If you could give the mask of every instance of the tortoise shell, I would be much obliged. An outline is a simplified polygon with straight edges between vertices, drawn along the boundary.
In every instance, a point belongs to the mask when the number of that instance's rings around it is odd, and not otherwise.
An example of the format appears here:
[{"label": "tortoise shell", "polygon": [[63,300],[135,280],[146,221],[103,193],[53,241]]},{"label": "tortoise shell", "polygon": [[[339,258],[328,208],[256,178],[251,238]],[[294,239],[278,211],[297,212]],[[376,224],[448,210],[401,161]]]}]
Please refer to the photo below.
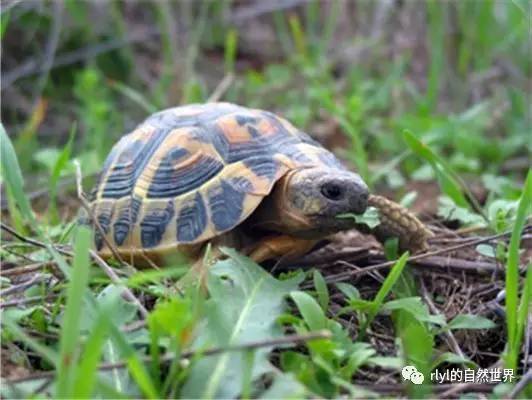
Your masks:
[{"label": "tortoise shell", "polygon": [[[144,253],[148,251],[153,254],[175,250],[177,245],[188,245],[201,243],[235,228],[250,216],[277,181],[293,167],[322,165],[328,168],[345,169],[334,155],[284,119],[269,112],[226,103],[196,104],[164,110],[149,117],[133,131],[125,136],[112,148],[90,198],[92,211],[108,241],[122,254]],[[109,254],[109,250],[98,229],[95,233],[95,246],[100,253]]]}]

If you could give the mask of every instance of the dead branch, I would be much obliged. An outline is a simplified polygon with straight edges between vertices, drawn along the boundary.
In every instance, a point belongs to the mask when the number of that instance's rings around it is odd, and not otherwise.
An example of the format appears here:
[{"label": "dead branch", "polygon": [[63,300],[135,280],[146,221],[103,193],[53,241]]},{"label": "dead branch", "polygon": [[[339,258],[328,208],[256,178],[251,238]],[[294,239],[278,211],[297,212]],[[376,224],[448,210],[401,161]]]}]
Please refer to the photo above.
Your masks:
[{"label": "dead branch", "polygon": [[[420,254],[410,257],[408,261],[412,262],[424,259],[430,257],[473,246],[483,243],[509,236],[512,234],[511,230],[506,232],[486,237],[465,243],[458,245],[444,248]],[[326,280],[328,283],[344,281],[363,273],[367,273],[371,271],[389,268],[393,266],[398,260],[394,260],[366,267],[362,270],[350,271],[328,276]],[[526,231],[532,227],[532,225],[526,225],[523,231]]]},{"label": "dead branch", "polygon": [[229,73],[222,79],[213,92],[207,101],[208,103],[212,102],[216,102],[219,101],[229,88],[232,84],[234,80],[234,75],[233,73]]},{"label": "dead branch", "polygon": [[[187,359],[199,356],[209,356],[227,352],[243,351],[256,349],[266,347],[271,347],[283,345],[294,345],[308,342],[314,340],[331,338],[331,333],[325,330],[321,330],[304,334],[300,334],[289,335],[279,338],[269,339],[241,344],[231,345],[224,347],[219,347],[203,350],[191,350],[181,353],[180,358]],[[25,377],[3,380],[8,384],[13,384],[30,381],[53,378],[55,375],[55,371],[46,371],[32,374]],[[104,363],[99,366],[99,371],[103,371],[126,368],[128,364],[127,360],[114,363]],[[160,357],[160,363],[167,363],[175,360],[176,355],[172,353]],[[142,358],[143,362],[151,362],[151,357],[147,356]]]}]

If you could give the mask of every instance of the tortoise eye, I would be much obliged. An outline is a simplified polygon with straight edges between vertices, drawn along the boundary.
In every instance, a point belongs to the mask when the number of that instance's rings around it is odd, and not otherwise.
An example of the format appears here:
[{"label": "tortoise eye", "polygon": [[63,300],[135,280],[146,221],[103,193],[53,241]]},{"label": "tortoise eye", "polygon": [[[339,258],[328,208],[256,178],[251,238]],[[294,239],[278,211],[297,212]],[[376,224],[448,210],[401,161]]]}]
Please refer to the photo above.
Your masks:
[{"label": "tortoise eye", "polygon": [[322,195],[328,199],[333,200],[333,201],[341,199],[343,196],[343,188],[339,185],[338,184],[329,182],[322,185],[321,190]]}]

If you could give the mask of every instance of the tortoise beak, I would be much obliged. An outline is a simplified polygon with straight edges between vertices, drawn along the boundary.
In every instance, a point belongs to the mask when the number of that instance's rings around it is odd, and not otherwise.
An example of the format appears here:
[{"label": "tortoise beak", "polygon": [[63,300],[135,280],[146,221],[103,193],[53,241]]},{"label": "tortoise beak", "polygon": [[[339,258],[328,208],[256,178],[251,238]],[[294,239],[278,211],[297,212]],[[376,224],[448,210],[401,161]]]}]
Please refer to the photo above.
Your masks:
[{"label": "tortoise beak", "polygon": [[368,205],[369,190],[364,181],[357,175],[353,173],[349,173],[338,176],[330,177],[320,186],[321,195],[329,201],[331,206],[339,212],[360,214],[364,213]]},{"label": "tortoise beak", "polygon": [[354,182],[352,192],[350,198],[349,196],[349,201],[352,206],[352,212],[356,214],[363,214],[366,210],[368,206],[369,190],[367,186],[362,179],[359,179]]}]

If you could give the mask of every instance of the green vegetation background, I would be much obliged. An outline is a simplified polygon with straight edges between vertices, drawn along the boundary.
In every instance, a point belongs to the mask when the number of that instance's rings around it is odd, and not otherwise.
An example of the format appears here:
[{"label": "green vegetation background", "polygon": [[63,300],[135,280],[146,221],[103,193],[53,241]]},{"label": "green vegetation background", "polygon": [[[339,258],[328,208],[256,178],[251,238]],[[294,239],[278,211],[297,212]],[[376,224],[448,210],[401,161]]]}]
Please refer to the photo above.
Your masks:
[{"label": "green vegetation background", "polygon": [[[301,291],[302,272],[275,278],[235,253],[215,268],[208,281],[209,298],[195,290],[180,295],[170,281],[183,272],[183,264],[161,271],[122,271],[114,284],[91,263],[88,252],[90,234],[80,231],[69,256],[55,247],[68,242],[77,205],[74,182],[75,160],[79,161],[87,191],[113,143],[152,112],[181,104],[219,99],[279,113],[329,147],[359,171],[373,189],[385,192],[428,217],[453,221],[454,227],[484,226],[491,235],[514,230],[510,246],[481,246],[475,250],[506,265],[506,344],[500,354],[506,367],[517,368],[532,285],[530,271],[525,281],[519,271],[520,235],[529,213],[532,184],[529,174],[531,142],[530,107],[530,3],[526,1],[317,1],[284,3],[215,1],[93,2],[69,0],[52,2],[15,1],[2,6],[0,35],[2,39],[2,177],[4,220],[22,234],[44,243],[42,249],[23,244],[23,252],[35,262],[53,262],[66,278],[52,285],[53,302],[44,302],[49,287],[39,284],[22,293],[25,298],[41,296],[44,300],[23,308],[11,308],[3,314],[2,347],[11,364],[23,366],[27,371],[54,370],[53,380],[43,388],[43,378],[1,385],[5,397],[28,397],[37,390],[46,397],[258,397],[365,395],[379,393],[377,385],[356,385],[364,370],[397,371],[410,362],[426,373],[443,363],[477,366],[472,360],[455,352],[437,352],[437,338],[454,329],[490,329],[495,323],[477,315],[460,315],[451,320],[429,311],[420,298],[402,256],[372,299],[362,298],[357,288],[345,282],[334,286],[347,306],[334,314],[329,309],[331,288],[319,271],[309,273],[312,289]],[[314,331],[330,333],[295,350],[284,350],[271,356],[272,346],[256,346],[252,350],[180,357],[191,349],[224,348],[282,337],[286,333],[304,336]],[[393,315],[396,349],[384,354],[367,342],[365,329],[381,314]],[[150,303],[147,316],[120,295],[126,286]],[[430,385],[407,388],[412,398],[431,393]],[[341,314],[353,314],[363,329],[344,326]],[[3,243],[1,255],[5,262],[21,262]],[[125,363],[106,373],[97,373],[99,363]],[[500,385],[492,391],[497,397],[512,390],[512,385]],[[17,283],[3,277],[6,289]],[[287,295],[293,308],[286,308]]]}]

